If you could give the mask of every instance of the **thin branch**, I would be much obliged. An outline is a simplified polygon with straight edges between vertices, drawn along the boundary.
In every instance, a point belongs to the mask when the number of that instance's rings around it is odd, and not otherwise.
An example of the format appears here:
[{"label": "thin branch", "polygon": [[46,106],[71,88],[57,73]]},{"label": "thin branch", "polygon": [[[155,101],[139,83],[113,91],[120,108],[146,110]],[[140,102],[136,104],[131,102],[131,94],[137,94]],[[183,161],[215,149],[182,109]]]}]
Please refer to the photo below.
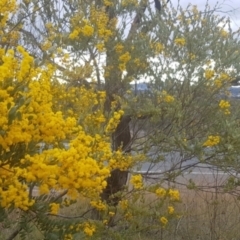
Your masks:
[{"label": "thin branch", "polygon": [[94,209],[90,209],[88,210],[84,213],[82,215],[76,216],[68,216],[57,214],[56,215],[54,214],[48,213],[45,215],[49,216],[60,217],[61,218],[70,219],[85,218],[84,216],[88,213],[92,211]]}]

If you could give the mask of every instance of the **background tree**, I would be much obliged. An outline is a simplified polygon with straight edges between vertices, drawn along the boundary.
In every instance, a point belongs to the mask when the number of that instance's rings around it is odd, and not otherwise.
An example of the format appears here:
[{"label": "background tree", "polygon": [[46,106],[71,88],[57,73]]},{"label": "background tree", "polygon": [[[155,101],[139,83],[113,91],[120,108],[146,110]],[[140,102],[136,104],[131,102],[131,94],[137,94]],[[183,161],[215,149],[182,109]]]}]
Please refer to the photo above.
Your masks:
[{"label": "background tree", "polygon": [[[58,67],[60,77],[73,84],[81,84],[87,79],[98,84],[98,89],[105,89],[107,94],[107,100],[104,107],[107,112],[114,108],[118,108],[119,104],[111,105],[118,97],[125,98],[131,81],[146,78],[152,82],[154,91],[152,98],[140,101],[142,111],[136,111],[136,104],[128,103],[132,97],[128,96],[125,100],[128,109],[127,116],[131,116],[132,122],[137,121],[139,115],[150,116],[155,121],[160,115],[163,121],[152,130],[151,140],[147,139],[148,147],[144,144],[145,152],[165,153],[180,152],[182,157],[176,160],[178,167],[183,164],[188,168],[192,167],[191,159],[196,156],[196,150],[200,151],[198,155],[204,155],[202,145],[207,138],[206,129],[210,135],[219,131],[211,129],[214,125],[210,112],[214,114],[216,120],[215,112],[219,104],[219,92],[234,78],[238,68],[238,33],[231,30],[229,20],[218,16],[206,6],[205,10],[201,12],[196,7],[191,5],[185,10],[179,6],[175,9],[169,5],[163,4],[160,14],[151,4],[144,1],[136,2],[126,1],[111,2],[107,1],[90,3],[83,1],[67,1],[63,3],[55,2],[48,3],[39,1],[38,3],[27,3],[23,9],[26,22],[36,22],[23,29],[33,37],[24,39],[24,45],[35,49],[35,54],[42,62],[46,61],[55,62]],[[181,142],[183,139],[187,140],[194,150],[184,149]],[[63,63],[56,62],[58,55],[66,58]],[[115,182],[116,191],[121,188],[122,184]],[[126,173],[122,173],[123,184],[126,180]],[[165,156],[160,156],[160,163],[164,157],[169,163],[169,158]],[[176,162],[170,167],[175,172]],[[131,138],[131,142],[127,141],[129,146],[136,140]],[[113,143],[115,150],[120,146]],[[166,138],[172,141],[165,144]],[[31,14],[34,8],[37,14]],[[167,100],[161,102],[161,98]],[[34,43],[33,39],[39,43]],[[57,46],[61,46],[61,51]],[[152,162],[152,158],[147,160]],[[166,101],[170,101],[170,105]]]},{"label": "background tree", "polygon": [[[86,1],[37,1],[23,1],[19,7],[4,26],[2,45],[2,49],[15,48],[19,44],[23,45],[35,60],[34,64],[44,71],[49,68],[53,74],[49,90],[53,101],[52,108],[54,113],[61,109],[64,120],[71,114],[79,123],[84,131],[92,137],[100,133],[103,139],[113,133],[112,150],[106,149],[107,154],[101,159],[109,160],[111,175],[108,179],[107,186],[101,194],[102,199],[115,206],[120,200],[123,205],[126,196],[123,187],[126,182],[127,171],[132,165],[128,152],[144,154],[144,163],[148,165],[148,170],[161,168],[158,185],[166,181],[176,183],[183,173],[190,172],[196,165],[220,169],[226,172],[238,169],[238,148],[239,127],[238,114],[235,110],[235,103],[230,103],[228,96],[228,87],[239,69],[239,32],[233,32],[228,19],[217,16],[215,11],[207,6],[202,13],[194,6],[189,5],[187,9],[183,9],[179,6],[175,9],[169,4],[162,4],[160,14],[150,4],[143,1],[94,1],[90,3]],[[130,90],[132,80],[149,80],[149,94],[135,96]],[[157,185],[143,190],[156,194],[164,200],[168,197],[172,201],[178,200],[178,193],[161,188]],[[225,191],[236,190],[238,180],[234,174],[222,186]],[[144,188],[141,174],[132,177],[131,182],[137,191]],[[152,225],[158,217],[165,227],[167,218],[153,213],[153,221],[148,226]],[[99,210],[106,209],[95,198],[91,205]],[[15,41],[8,43],[6,35],[15,32],[17,35]],[[106,91],[106,100],[103,104],[99,89]],[[138,215],[136,210],[131,213],[123,212],[129,216]],[[189,187],[196,188],[196,183],[189,181]],[[75,132],[70,132],[69,140],[75,137]],[[102,154],[96,152],[96,160]],[[138,155],[137,162],[141,162],[142,158]],[[129,125],[132,131],[130,139]],[[75,142],[74,147],[81,143]],[[64,134],[61,140],[66,140]],[[33,78],[37,78],[37,73]],[[49,153],[53,154],[49,148]]]},{"label": "background tree", "polygon": [[[22,15],[26,22],[36,22],[23,28],[22,36],[33,36],[23,38],[24,44],[29,50],[34,49],[33,53],[42,63],[46,61],[54,62],[58,68],[58,75],[71,84],[82,84],[88,80],[95,83],[98,89],[105,89],[107,98],[104,111],[108,112],[125,103],[126,117],[131,116],[131,122],[139,121],[139,114],[143,119],[140,125],[151,122],[151,137],[145,136],[144,146],[145,152],[150,152],[156,156],[154,163],[161,161],[163,157],[170,161],[166,154],[176,152],[182,156],[174,161],[171,167],[172,171],[180,173],[179,168],[184,164],[186,169],[192,168],[192,159],[196,157],[205,159],[205,149],[203,145],[209,135],[219,135],[219,119],[227,119],[237,123],[228,114],[221,115],[228,107],[220,103],[220,96],[228,87],[230,81],[234,79],[239,68],[238,61],[238,33],[231,30],[229,19],[216,15],[217,5],[213,11],[206,5],[205,10],[201,12],[195,6],[189,5],[186,10],[178,6],[175,10],[171,5],[163,4],[160,14],[151,4],[144,1],[119,1],[115,2],[107,1],[90,3],[83,1],[64,1],[64,3],[39,1],[38,3],[23,3]],[[134,98],[131,94],[126,95],[132,80],[146,79],[151,82],[152,89],[151,96],[143,100],[142,96]],[[135,141],[136,133],[131,141],[122,141],[129,147]],[[120,148],[113,140],[114,149]],[[115,187],[117,191],[121,186],[116,182]],[[213,158],[207,156],[207,164]],[[122,178],[126,180],[126,173],[122,173]],[[115,103],[121,97],[121,103]],[[140,109],[135,101],[139,101]],[[216,117],[217,109],[220,116]],[[146,161],[153,161],[152,157]],[[36,14],[32,14],[34,8]],[[121,135],[117,132],[115,136]]]}]

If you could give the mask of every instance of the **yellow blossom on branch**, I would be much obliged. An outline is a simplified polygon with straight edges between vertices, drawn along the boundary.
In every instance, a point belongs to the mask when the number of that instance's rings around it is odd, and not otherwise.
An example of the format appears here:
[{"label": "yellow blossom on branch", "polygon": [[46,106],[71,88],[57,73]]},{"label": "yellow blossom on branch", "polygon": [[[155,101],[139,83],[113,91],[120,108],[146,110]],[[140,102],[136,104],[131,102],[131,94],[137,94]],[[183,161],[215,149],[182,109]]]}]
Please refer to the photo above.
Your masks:
[{"label": "yellow blossom on branch", "polygon": [[114,112],[114,115],[113,116],[109,121],[106,127],[106,132],[108,133],[114,131],[114,130],[117,126],[120,120],[124,113],[122,110],[117,111],[119,112]]},{"label": "yellow blossom on branch", "polygon": [[139,4],[137,0],[122,0],[121,3],[121,4],[123,7],[127,7],[132,5],[133,6],[137,6]]},{"label": "yellow blossom on branch", "polygon": [[210,135],[207,140],[203,143],[203,146],[208,147],[212,147],[218,144],[219,144],[220,140],[220,136],[216,135],[217,136],[211,135]]},{"label": "yellow blossom on branch", "polygon": [[227,38],[229,35],[229,33],[223,29],[221,31],[220,29],[220,34],[223,38]]},{"label": "yellow blossom on branch", "polygon": [[170,103],[174,101],[174,97],[168,94],[164,97],[164,100],[165,102]]},{"label": "yellow blossom on branch", "polygon": [[99,52],[103,52],[104,51],[104,47],[105,47],[104,43],[98,43],[96,46],[96,47]]},{"label": "yellow blossom on branch", "polygon": [[97,210],[102,211],[106,210],[107,207],[106,206],[103,202],[99,200],[100,201],[92,201],[90,202],[91,206],[92,206],[97,209]]},{"label": "yellow blossom on branch", "polygon": [[219,79],[221,79],[223,81],[227,81],[231,80],[231,79],[230,75],[225,72],[222,72],[219,77]]},{"label": "yellow blossom on branch", "polygon": [[161,197],[165,197],[167,192],[164,188],[158,188],[155,192],[157,196]]},{"label": "yellow blossom on branch", "polygon": [[230,106],[230,105],[229,101],[223,100],[222,99],[219,103],[219,107],[223,109],[231,107]]},{"label": "yellow blossom on branch", "polygon": [[114,2],[113,4],[113,1],[109,0],[104,0],[104,5],[108,7],[111,6],[113,6]]},{"label": "yellow blossom on branch", "polygon": [[122,71],[122,72],[126,70],[126,64],[122,63],[120,64],[119,64],[118,68],[120,68],[118,69]]},{"label": "yellow blossom on branch", "polygon": [[158,100],[159,103],[163,101],[169,103],[174,102],[175,99],[172,95],[168,94],[164,89],[161,93],[160,91],[160,95],[157,100]]},{"label": "yellow blossom on branch", "polygon": [[169,189],[168,194],[170,198],[170,200],[175,201],[179,201],[180,199],[180,194],[178,190],[174,189]]},{"label": "yellow blossom on branch", "polygon": [[192,60],[196,59],[196,55],[193,53],[189,53],[188,55],[190,60]]},{"label": "yellow blossom on branch", "polygon": [[140,174],[136,175],[134,175],[132,176],[130,181],[134,188],[137,189],[142,189],[143,187],[143,182],[142,175]]},{"label": "yellow blossom on branch", "polygon": [[128,52],[125,53],[120,56],[119,57],[119,61],[125,64],[130,61],[131,57],[130,53]]},{"label": "yellow blossom on branch", "polygon": [[70,32],[69,38],[73,40],[74,40],[75,38],[76,40],[79,35],[80,31],[76,29],[75,28],[71,34]]},{"label": "yellow blossom on branch", "polygon": [[73,235],[71,234],[65,234],[64,236],[64,240],[73,240]]},{"label": "yellow blossom on branch", "polygon": [[172,206],[168,206],[168,212],[169,214],[173,214],[174,212],[174,207]]},{"label": "yellow blossom on branch", "polygon": [[88,37],[92,36],[94,32],[94,28],[93,27],[89,25],[85,25],[81,30],[81,31],[83,34],[83,35]]},{"label": "yellow blossom on branch", "polygon": [[181,46],[185,46],[186,44],[186,40],[183,38],[176,38],[174,41],[175,44]]},{"label": "yellow blossom on branch", "polygon": [[116,43],[115,50],[118,54],[122,53],[122,52],[124,48],[124,46],[120,43],[118,43],[117,45]]},{"label": "yellow blossom on branch", "polygon": [[156,54],[157,54],[161,53],[164,49],[164,47],[161,43],[157,42],[159,43],[156,43],[154,47]]},{"label": "yellow blossom on branch", "polygon": [[128,201],[129,200],[121,200],[119,203],[120,207],[124,210],[126,210],[127,209],[129,204]]},{"label": "yellow blossom on branch", "polygon": [[83,230],[86,235],[88,236],[92,236],[95,231],[96,231],[96,227],[95,226],[90,224],[91,223],[85,223],[84,228]]},{"label": "yellow blossom on branch", "polygon": [[115,212],[110,211],[109,214],[110,217],[113,217],[115,214]]},{"label": "yellow blossom on branch", "polygon": [[205,72],[205,78],[208,80],[212,79],[214,77],[215,71],[211,69],[206,69]]},{"label": "yellow blossom on branch", "polygon": [[230,105],[229,101],[223,100],[222,99],[219,103],[219,107],[223,110],[224,114],[228,115],[229,113],[230,115],[230,109],[229,111]]},{"label": "yellow blossom on branch", "polygon": [[163,216],[163,217],[160,218],[160,222],[163,226],[164,228],[168,223],[168,219],[167,218]]},{"label": "yellow blossom on branch", "polygon": [[60,206],[60,205],[56,203],[52,203],[48,206],[50,206],[50,213],[55,215],[58,214]]}]

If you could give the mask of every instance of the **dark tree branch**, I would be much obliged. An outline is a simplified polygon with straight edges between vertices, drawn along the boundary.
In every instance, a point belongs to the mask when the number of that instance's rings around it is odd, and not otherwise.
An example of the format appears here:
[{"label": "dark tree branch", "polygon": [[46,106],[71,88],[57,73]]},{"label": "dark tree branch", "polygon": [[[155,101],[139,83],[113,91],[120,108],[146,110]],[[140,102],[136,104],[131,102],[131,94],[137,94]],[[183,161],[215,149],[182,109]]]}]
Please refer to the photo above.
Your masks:
[{"label": "dark tree branch", "polygon": [[155,2],[155,7],[160,13],[161,9],[161,4],[159,0],[154,0]]}]

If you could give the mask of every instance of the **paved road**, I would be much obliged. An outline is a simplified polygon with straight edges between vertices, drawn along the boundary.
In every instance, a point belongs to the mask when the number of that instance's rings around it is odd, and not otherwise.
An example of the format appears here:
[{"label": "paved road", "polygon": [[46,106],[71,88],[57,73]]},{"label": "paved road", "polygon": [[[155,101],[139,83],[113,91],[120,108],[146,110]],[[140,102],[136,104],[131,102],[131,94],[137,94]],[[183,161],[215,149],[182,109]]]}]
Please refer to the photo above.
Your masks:
[{"label": "paved road", "polygon": [[235,172],[224,172],[213,166],[208,164],[199,162],[198,158],[193,158],[187,159],[182,156],[178,153],[173,153],[165,156],[165,160],[157,163],[151,162],[146,162],[140,165],[133,170],[133,172],[137,172],[143,174],[146,183],[155,183],[165,178],[169,173],[173,173],[174,169],[182,173],[181,175],[176,178],[176,182],[180,184],[189,184],[191,181],[199,185],[208,186],[221,186],[225,185],[228,178],[230,176],[240,177],[240,175]]}]

